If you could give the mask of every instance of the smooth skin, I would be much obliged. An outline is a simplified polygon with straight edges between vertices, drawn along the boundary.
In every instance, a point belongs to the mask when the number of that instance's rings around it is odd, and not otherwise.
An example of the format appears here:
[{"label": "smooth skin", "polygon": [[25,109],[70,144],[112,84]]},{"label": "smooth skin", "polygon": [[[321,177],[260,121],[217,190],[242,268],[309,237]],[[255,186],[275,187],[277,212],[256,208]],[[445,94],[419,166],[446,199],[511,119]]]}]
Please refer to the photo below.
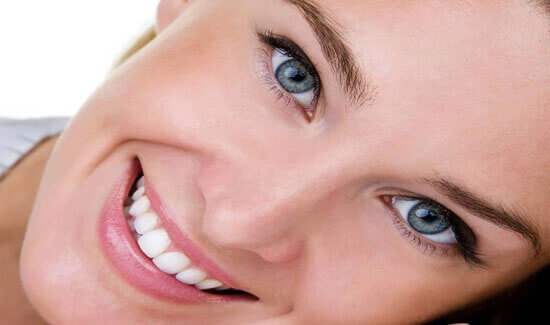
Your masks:
[{"label": "smooth skin", "polygon": [[[477,302],[519,282],[550,263],[550,220],[547,209],[550,190],[550,127],[550,70],[548,21],[544,11],[520,0],[474,1],[350,1],[318,0],[343,26],[351,50],[376,90],[374,98],[359,107],[352,106],[308,24],[294,7],[281,0],[161,0],[159,7],[156,39],[110,75],[84,105],[57,142],[47,166],[28,226],[21,256],[21,276],[25,291],[40,314],[50,323],[170,323],[345,324],[418,323]],[[138,156],[146,175],[175,217],[178,225],[214,261],[260,300],[254,304],[180,306],[152,297],[129,285],[106,259],[98,240],[97,226],[102,207],[128,162]],[[458,252],[438,256],[413,245],[393,224],[390,210],[381,197],[409,193],[431,197],[458,215],[475,232],[478,249],[489,267],[471,268]],[[255,36],[255,26],[288,37],[304,49],[322,78],[323,92],[312,123],[288,101],[279,99],[258,75],[262,54],[270,52]],[[542,251],[535,257],[528,242],[513,232],[477,217],[417,178],[439,174],[460,182],[489,201],[522,208],[539,231]]]},{"label": "smooth skin", "polygon": [[40,143],[13,168],[0,182],[0,204],[2,208],[0,212],[0,258],[4,261],[0,271],[0,297],[9,297],[9,299],[3,299],[0,305],[0,311],[4,316],[3,321],[9,324],[43,324],[44,322],[38,313],[29,302],[22,289],[19,271],[19,261],[21,248],[28,220],[32,207],[47,160],[55,144],[57,137],[53,137]]}]

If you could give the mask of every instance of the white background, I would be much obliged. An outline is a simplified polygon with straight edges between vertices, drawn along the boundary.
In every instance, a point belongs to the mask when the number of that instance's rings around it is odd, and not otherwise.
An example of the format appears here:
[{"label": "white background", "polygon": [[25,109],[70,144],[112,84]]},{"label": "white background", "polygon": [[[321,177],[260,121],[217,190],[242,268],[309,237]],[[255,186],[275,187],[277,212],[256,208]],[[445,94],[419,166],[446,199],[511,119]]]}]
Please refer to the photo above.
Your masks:
[{"label": "white background", "polygon": [[110,67],[118,57],[146,27],[153,24],[158,0],[95,0],[91,1],[79,0],[0,0],[0,117],[12,117],[23,118],[49,116],[71,116],[79,109],[87,98],[103,80]]}]

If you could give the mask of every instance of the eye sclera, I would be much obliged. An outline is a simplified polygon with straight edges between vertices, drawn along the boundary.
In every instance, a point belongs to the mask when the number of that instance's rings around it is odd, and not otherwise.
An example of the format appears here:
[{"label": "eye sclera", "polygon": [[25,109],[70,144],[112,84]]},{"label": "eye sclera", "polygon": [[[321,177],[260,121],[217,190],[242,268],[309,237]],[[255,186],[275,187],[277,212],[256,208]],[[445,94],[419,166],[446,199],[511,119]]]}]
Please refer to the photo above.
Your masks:
[{"label": "eye sclera", "polygon": [[441,244],[428,239],[423,236],[411,227],[409,224],[393,206],[391,203],[394,197],[399,197],[405,200],[416,200],[433,202],[438,203],[432,199],[417,196],[409,191],[410,195],[394,194],[384,194],[379,197],[392,222],[393,226],[397,229],[401,236],[408,240],[413,246],[423,253],[445,258],[453,258],[460,255],[469,267],[473,270],[479,268],[486,268],[487,262],[481,258],[482,254],[477,251],[475,238],[468,237],[473,234],[470,228],[461,221],[457,224],[453,222],[452,226],[456,233],[457,227],[466,233],[458,232],[457,238],[458,244]]},{"label": "eye sclera", "polygon": [[457,245],[449,244],[442,244],[429,240],[422,236],[409,225],[409,224],[391,204],[391,201],[395,195],[383,195],[381,198],[382,203],[389,216],[393,226],[398,230],[400,236],[408,240],[414,248],[427,255],[442,258],[453,258],[458,255],[461,255],[461,251]]},{"label": "eye sclera", "polygon": [[[256,34],[260,42],[267,46],[267,48],[260,49],[262,53],[262,70],[260,74],[260,78],[272,93],[274,93],[278,100],[284,100],[286,105],[295,110],[295,113],[300,113],[310,124],[318,114],[318,104],[322,96],[322,83],[319,75],[314,65],[302,49],[298,45],[288,38],[284,36],[278,35],[268,30],[263,31],[257,31]],[[273,64],[273,57],[276,51],[299,61],[305,66],[307,70],[316,80],[315,98],[310,105],[305,105],[283,88],[279,82],[275,77],[275,68]]]},{"label": "eye sclera", "polygon": [[[293,93],[289,91],[290,94],[305,108],[315,107],[315,100],[317,96],[316,92],[317,86],[315,86],[310,91],[298,93],[296,92]],[[280,48],[276,48],[273,50],[272,61],[272,65],[275,77],[279,68],[284,64],[290,61],[297,59],[281,50]],[[311,74],[310,70],[307,72]]]},{"label": "eye sclera", "polygon": [[[383,205],[391,217],[394,225],[401,233],[403,237],[408,238],[410,242],[421,249],[425,254],[427,250],[451,257],[457,255],[461,255],[469,268],[474,271],[478,269],[485,269],[490,266],[487,260],[483,258],[484,254],[479,251],[477,245],[477,238],[473,230],[458,216],[433,199],[415,195],[414,193],[404,195],[400,194],[388,194],[379,196]],[[409,224],[393,206],[391,201],[395,201],[395,197],[399,197],[405,200],[414,200],[429,202],[444,209],[451,224],[451,228],[453,229],[457,243],[455,244],[440,244],[427,239],[416,231],[411,229],[412,228]]]},{"label": "eye sclera", "polygon": [[[414,228],[411,224],[410,217],[410,210],[418,206],[419,204],[423,204],[421,199],[407,198],[400,196],[393,196],[391,199],[391,204],[399,211],[399,215],[413,228]],[[454,232],[453,228],[450,223],[445,229],[438,233],[431,234],[423,233],[415,229],[414,230],[427,239],[440,244],[457,244],[456,236]],[[400,209],[405,209],[409,210],[406,214],[407,216],[404,215]]]}]

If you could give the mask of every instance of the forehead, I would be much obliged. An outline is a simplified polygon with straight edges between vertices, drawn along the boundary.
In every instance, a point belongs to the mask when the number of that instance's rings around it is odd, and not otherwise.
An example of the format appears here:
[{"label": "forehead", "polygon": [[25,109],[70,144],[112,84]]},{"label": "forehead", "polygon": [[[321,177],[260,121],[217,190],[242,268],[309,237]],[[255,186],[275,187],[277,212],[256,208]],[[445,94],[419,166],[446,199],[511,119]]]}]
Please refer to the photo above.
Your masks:
[{"label": "forehead", "polygon": [[[327,0],[320,2],[344,25],[345,35],[362,68],[378,89],[378,96],[375,103],[353,116],[355,132],[372,133],[377,129],[377,138],[400,139],[391,143],[395,151],[407,156],[409,161],[422,161],[422,154],[430,160],[423,168],[432,167],[443,174],[457,178],[480,193],[492,192],[489,197],[512,204],[517,203],[544,219],[546,198],[550,192],[550,90],[550,60],[548,22],[542,11],[538,11],[526,1],[345,1]],[[356,138],[364,142],[365,134]]]}]

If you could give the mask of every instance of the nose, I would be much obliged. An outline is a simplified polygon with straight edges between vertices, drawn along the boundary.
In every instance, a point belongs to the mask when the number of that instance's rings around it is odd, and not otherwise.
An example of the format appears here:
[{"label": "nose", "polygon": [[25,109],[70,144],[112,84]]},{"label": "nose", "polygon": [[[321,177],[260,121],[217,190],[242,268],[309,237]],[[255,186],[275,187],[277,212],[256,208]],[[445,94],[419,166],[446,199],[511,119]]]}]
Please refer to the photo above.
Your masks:
[{"label": "nose", "polygon": [[331,189],[330,184],[335,184],[332,178],[322,171],[322,166],[318,164],[315,170],[303,163],[278,161],[269,163],[265,161],[248,161],[245,166],[227,162],[219,162],[207,168],[199,179],[199,185],[205,198],[205,209],[202,226],[203,231],[210,241],[224,248],[235,248],[253,251],[267,261],[277,263],[289,261],[299,256],[309,233],[314,232],[314,223],[309,222],[319,216],[321,203],[325,200]]}]

